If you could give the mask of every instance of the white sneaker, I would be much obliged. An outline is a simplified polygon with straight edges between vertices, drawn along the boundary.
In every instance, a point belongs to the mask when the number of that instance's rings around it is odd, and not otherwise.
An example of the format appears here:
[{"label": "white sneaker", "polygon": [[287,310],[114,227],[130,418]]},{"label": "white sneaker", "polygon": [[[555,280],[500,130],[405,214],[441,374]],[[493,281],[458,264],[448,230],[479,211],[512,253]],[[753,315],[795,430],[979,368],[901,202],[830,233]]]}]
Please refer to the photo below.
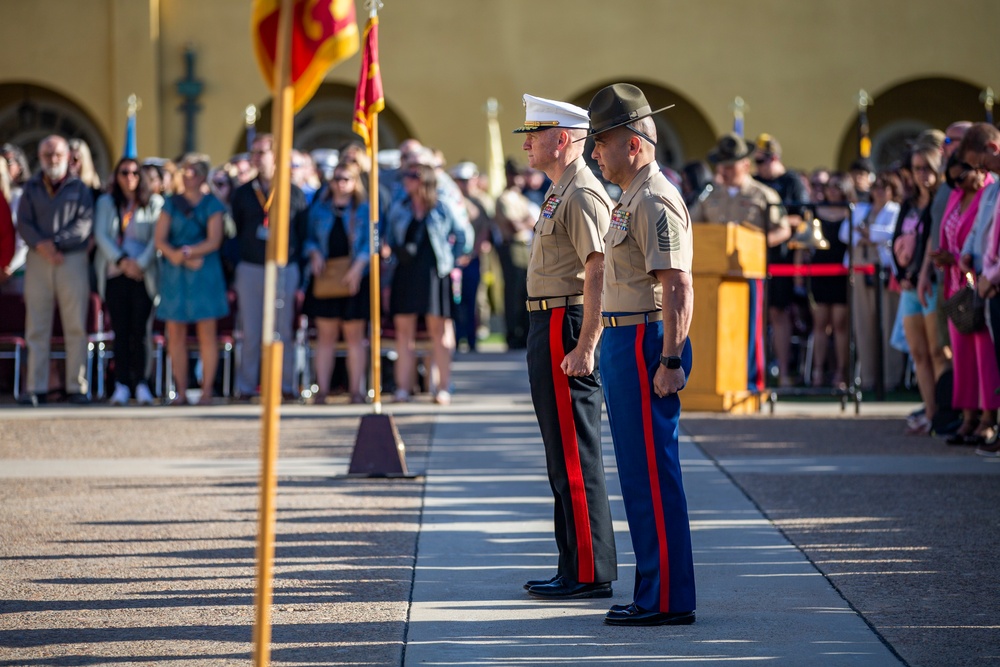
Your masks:
[{"label": "white sneaker", "polygon": [[128,387],[120,383],[116,382],[115,389],[110,399],[110,405],[126,405],[129,401],[131,396]]},{"label": "white sneaker", "polygon": [[154,398],[146,383],[139,383],[136,388],[135,397],[139,405],[152,405],[154,401]]},{"label": "white sneaker", "polygon": [[449,391],[442,390],[435,395],[434,402],[439,405],[446,406],[451,405],[451,395]]}]

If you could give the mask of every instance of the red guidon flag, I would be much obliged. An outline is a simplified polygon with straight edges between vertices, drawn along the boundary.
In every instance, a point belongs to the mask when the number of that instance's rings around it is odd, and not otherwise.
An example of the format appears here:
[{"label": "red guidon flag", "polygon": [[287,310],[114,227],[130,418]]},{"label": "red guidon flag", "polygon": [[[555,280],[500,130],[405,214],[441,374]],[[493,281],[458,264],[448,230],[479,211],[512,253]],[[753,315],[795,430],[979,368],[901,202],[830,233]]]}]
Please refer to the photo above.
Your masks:
[{"label": "red guidon flag", "polygon": [[353,130],[364,138],[366,146],[371,146],[371,138],[372,117],[383,110],[385,105],[378,54],[378,19],[377,14],[368,20],[365,30],[365,40],[359,81],[356,92],[354,108]]},{"label": "red guidon flag", "polygon": [[[294,110],[298,111],[307,103],[321,84],[328,69],[357,52],[359,43],[354,0],[294,0],[291,52],[291,79],[294,89]],[[275,90],[275,64],[280,7],[282,0],[254,0],[252,11],[252,37],[256,56],[264,79],[271,90]]]}]

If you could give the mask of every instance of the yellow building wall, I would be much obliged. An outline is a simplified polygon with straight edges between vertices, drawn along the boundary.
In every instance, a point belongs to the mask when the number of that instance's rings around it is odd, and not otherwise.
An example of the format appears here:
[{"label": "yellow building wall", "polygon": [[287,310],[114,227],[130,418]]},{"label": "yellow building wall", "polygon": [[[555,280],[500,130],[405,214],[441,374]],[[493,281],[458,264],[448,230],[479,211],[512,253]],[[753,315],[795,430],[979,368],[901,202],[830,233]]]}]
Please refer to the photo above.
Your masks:
[{"label": "yellow building wall", "polygon": [[[809,167],[833,164],[853,123],[859,87],[875,96],[899,83],[927,77],[948,77],[980,87],[1000,82],[999,62],[991,48],[1000,19],[1000,3],[993,0],[955,0],[946,7],[937,2],[893,0],[839,0],[835,3],[795,0],[621,0],[614,3],[580,0],[385,0],[380,22],[382,74],[388,103],[423,142],[441,148],[450,159],[485,159],[484,103],[489,96],[499,98],[506,153],[520,155],[519,141],[507,132],[522,121],[521,93],[571,100],[597,85],[623,80],[652,82],[678,92],[701,111],[717,134],[732,127],[730,104],[737,94],[748,102],[747,135],[770,131],[781,139],[787,164]],[[184,76],[183,50],[190,44],[197,53],[196,75],[205,85],[197,122],[198,147],[222,162],[242,133],[243,108],[250,102],[262,106],[269,98],[253,59],[249,33],[250,0],[0,0],[0,38],[6,46],[0,83],[31,83],[52,89],[73,101],[97,124],[114,156],[122,149],[126,97],[134,91],[144,101],[138,124],[140,154],[174,156],[183,148],[184,123],[175,83]],[[356,56],[329,73],[327,81],[354,86],[360,62]]]}]

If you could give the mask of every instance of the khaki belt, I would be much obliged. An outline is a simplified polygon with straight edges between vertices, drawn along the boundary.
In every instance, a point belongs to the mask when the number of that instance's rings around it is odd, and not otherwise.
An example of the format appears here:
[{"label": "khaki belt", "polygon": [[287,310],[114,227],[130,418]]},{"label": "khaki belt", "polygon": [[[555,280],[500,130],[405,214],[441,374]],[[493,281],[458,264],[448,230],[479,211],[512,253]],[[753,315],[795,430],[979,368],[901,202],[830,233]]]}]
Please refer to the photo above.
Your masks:
[{"label": "khaki belt", "polygon": [[602,316],[602,320],[603,326],[612,328],[616,327],[629,326],[660,321],[663,319],[663,312],[658,310],[648,312],[622,316]]},{"label": "khaki belt", "polygon": [[576,296],[559,297],[544,299],[527,299],[526,304],[528,312],[543,311],[563,307],[578,305],[582,305],[584,301],[583,295],[574,295]]}]

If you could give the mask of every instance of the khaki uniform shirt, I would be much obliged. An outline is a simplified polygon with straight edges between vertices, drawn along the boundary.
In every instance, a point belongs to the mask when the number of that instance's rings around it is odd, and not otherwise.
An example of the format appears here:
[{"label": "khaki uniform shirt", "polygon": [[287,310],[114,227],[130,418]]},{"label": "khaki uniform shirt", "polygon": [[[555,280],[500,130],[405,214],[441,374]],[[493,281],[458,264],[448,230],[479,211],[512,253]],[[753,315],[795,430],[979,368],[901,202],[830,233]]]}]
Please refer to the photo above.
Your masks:
[{"label": "khaki uniform shirt", "polygon": [[550,186],[536,224],[528,269],[527,286],[529,298],[570,296],[583,294],[586,261],[590,253],[604,253],[604,236],[607,232],[613,203],[600,182],[580,157],[569,165],[558,181]]},{"label": "khaki uniform shirt", "polygon": [[693,244],[691,218],[680,194],[661,172],[655,161],[640,170],[621,197],[620,202],[613,212],[609,230],[605,238],[605,278],[602,310],[606,312],[629,313],[647,312],[662,309],[662,285],[652,272],[660,270],[676,269],[690,274],[693,257]]},{"label": "khaki uniform shirt", "polygon": [[696,222],[735,223],[746,222],[764,231],[771,229],[787,228],[789,224],[779,195],[771,188],[758,182],[748,176],[736,196],[730,196],[726,186],[714,185],[713,190],[691,208],[691,219]]}]

